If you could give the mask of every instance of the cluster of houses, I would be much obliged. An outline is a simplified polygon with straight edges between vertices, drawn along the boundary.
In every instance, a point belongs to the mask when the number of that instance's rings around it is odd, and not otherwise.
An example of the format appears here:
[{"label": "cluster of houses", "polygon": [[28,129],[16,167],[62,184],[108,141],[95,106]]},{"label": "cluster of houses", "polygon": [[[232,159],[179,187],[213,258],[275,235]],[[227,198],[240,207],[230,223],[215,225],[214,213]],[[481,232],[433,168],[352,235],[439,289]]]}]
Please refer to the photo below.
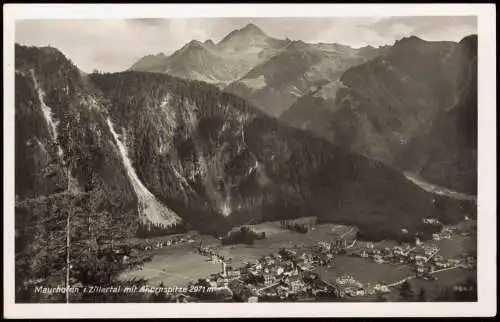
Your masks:
[{"label": "cluster of houses", "polygon": [[457,259],[446,259],[439,255],[439,247],[434,244],[426,244],[422,243],[417,239],[416,245],[405,244],[403,247],[398,245],[391,248],[387,247],[383,249],[375,248],[370,243],[366,246],[355,251],[351,251],[350,255],[358,256],[364,258],[370,259],[379,264],[387,263],[394,264],[407,264],[414,268],[417,276],[425,276],[429,277],[428,274],[438,270],[454,267],[460,265],[466,267],[472,268],[475,262],[475,258],[470,255],[469,262]]},{"label": "cluster of houses", "polygon": [[[275,299],[283,300],[305,296],[315,296],[321,293],[333,295],[338,298],[346,296],[365,296],[389,292],[389,286],[381,283],[364,285],[349,275],[343,274],[337,277],[332,284],[324,281],[316,274],[311,272],[314,268],[326,263],[333,262],[336,253],[349,242],[330,242],[320,241],[313,252],[305,252],[299,255],[295,251],[288,249],[283,249],[276,253],[264,256],[253,263],[248,263],[240,268],[235,268],[221,261],[221,272],[210,276],[207,280],[213,288],[223,288],[230,289],[230,283],[237,281],[241,287],[246,288],[251,295],[248,299],[253,301]],[[416,272],[424,277],[433,275],[427,274],[433,270],[450,267],[458,264],[459,260],[445,260],[438,254],[439,249],[432,245],[422,245],[414,246],[408,245],[382,249],[376,248],[373,243],[367,242],[357,255],[363,257],[370,257],[376,262],[409,263],[414,265]]]},{"label": "cluster of houses", "polygon": [[258,289],[257,292],[258,297],[264,299],[277,299],[284,300],[292,298],[307,297],[315,297],[320,295],[338,298],[344,296],[340,288],[327,283],[320,278],[318,274],[308,271],[300,271],[296,274],[292,273],[288,275],[285,275],[274,283],[263,288]]},{"label": "cluster of houses", "polygon": [[230,283],[234,281],[238,281],[244,284],[252,295],[251,298],[253,302],[257,298],[268,298],[284,299],[310,294],[315,295],[319,292],[330,292],[340,296],[336,291],[334,287],[322,282],[317,275],[311,275],[318,278],[317,283],[305,283],[306,276],[311,277],[309,270],[322,261],[318,255],[306,253],[298,256],[295,251],[288,249],[282,249],[280,252],[264,256],[253,263],[249,263],[239,268],[235,268],[222,262],[222,268],[220,273],[213,274],[207,280],[213,288],[230,287]]},{"label": "cluster of houses", "polygon": [[429,224],[437,226],[441,225],[440,221],[434,218],[425,218],[421,221],[425,224]]},{"label": "cluster of houses", "polygon": [[[221,264],[221,272],[210,276],[206,281],[215,289],[225,289],[231,291],[232,285],[239,285],[238,288],[243,288],[250,294],[247,298],[248,302],[266,301],[270,299],[276,299],[283,300],[305,296],[316,296],[323,293],[337,297],[352,296],[364,296],[390,292],[391,285],[380,283],[364,285],[349,275],[343,274],[339,276],[331,284],[320,278],[318,274],[311,272],[318,266],[329,266],[333,264],[337,254],[345,253],[373,260],[376,263],[406,264],[414,268],[417,277],[432,279],[436,278],[432,273],[439,270],[460,266],[465,267],[473,267],[476,262],[476,258],[472,256],[465,256],[460,259],[445,259],[439,253],[439,248],[435,242],[424,243],[417,239],[414,245],[406,244],[383,248],[376,247],[373,242],[359,242],[357,247],[353,248],[350,240],[338,239],[331,241],[321,241],[309,251],[303,252],[299,255],[291,249],[282,249],[277,253],[264,256],[253,263],[246,263],[241,267],[231,267],[223,257],[219,256],[216,250],[200,247],[200,253],[210,257],[213,262]],[[452,228],[444,227],[439,234],[440,238],[446,238],[447,234],[452,234]],[[440,225],[439,221],[432,218],[425,218],[424,223],[434,225]]]},{"label": "cluster of houses", "polygon": [[391,291],[388,286],[384,284],[378,283],[374,285],[368,284],[365,285],[354,278],[348,274],[341,274],[335,279],[335,283],[338,287],[341,293],[347,296],[355,297],[356,296],[367,296],[374,295],[380,293],[386,293]]},{"label": "cluster of houses", "polygon": [[130,263],[130,258],[136,256],[143,251],[148,251],[160,249],[170,246],[175,245],[187,243],[191,243],[195,242],[192,236],[188,235],[186,236],[175,236],[167,240],[163,240],[147,239],[141,243],[137,244],[133,246],[127,244],[121,245],[116,245],[117,247],[113,252],[116,257],[123,263]]},{"label": "cluster of houses", "polygon": [[[310,272],[316,267],[321,266],[328,266],[334,263],[335,255],[349,246],[349,240],[338,239],[330,242],[322,241],[318,242],[318,247],[314,248],[312,252],[305,252],[299,255],[295,251],[288,249],[283,249],[278,253],[265,256],[252,264],[248,264],[242,268],[240,272],[234,275],[239,278],[252,281],[256,281],[251,288],[252,292],[258,297],[283,299],[292,296],[300,296],[306,294],[314,296],[321,293],[333,295],[338,298],[345,296],[361,296],[374,293],[388,291],[387,287],[383,285],[377,285],[373,288],[365,289],[362,284],[347,277],[343,276],[339,277],[333,285],[322,280],[318,275]],[[232,276],[231,270],[227,270],[227,276]],[[309,277],[309,283],[304,282]],[[311,277],[313,281],[311,284]]]},{"label": "cluster of houses", "polygon": [[453,236],[453,232],[454,228],[450,227],[443,226],[441,232],[432,234],[432,236],[433,240],[438,241],[444,239],[451,240]]},{"label": "cluster of houses", "polygon": [[145,240],[144,245],[143,243],[144,250],[151,250],[164,248],[170,246],[187,243],[194,243],[195,241],[192,236],[188,235],[186,236],[175,236],[170,239],[166,240],[159,240],[151,239]]},{"label": "cluster of houses", "polygon": [[255,263],[247,265],[246,273],[254,277],[262,277],[264,281],[264,286],[269,286],[286,277],[294,276],[298,276],[300,271],[303,270],[298,265],[297,261],[292,257],[297,254],[290,250],[286,250],[284,254],[273,254],[265,256],[255,262]]},{"label": "cluster of houses", "polygon": [[355,279],[351,276],[347,274],[342,274],[336,278],[335,281],[336,284],[339,285],[343,292],[344,293],[349,296],[364,296],[365,292],[363,284]]}]

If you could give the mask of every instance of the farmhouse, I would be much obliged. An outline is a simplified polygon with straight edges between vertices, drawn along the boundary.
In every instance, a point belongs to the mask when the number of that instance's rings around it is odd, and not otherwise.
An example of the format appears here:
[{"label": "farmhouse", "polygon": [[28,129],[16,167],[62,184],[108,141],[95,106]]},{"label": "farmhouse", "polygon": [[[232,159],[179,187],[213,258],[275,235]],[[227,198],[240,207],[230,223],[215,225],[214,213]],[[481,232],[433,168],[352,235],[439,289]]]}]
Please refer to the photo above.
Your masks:
[{"label": "farmhouse", "polygon": [[389,287],[386,285],[380,284],[376,284],[374,287],[375,290],[381,292],[390,292]]}]

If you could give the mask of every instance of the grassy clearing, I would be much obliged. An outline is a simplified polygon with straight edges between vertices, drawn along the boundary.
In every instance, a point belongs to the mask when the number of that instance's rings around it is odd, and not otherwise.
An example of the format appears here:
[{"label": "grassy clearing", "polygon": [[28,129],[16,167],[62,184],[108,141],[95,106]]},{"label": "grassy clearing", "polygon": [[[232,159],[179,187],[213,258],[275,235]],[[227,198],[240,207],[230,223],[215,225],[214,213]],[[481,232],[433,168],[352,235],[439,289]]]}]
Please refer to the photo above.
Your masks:
[{"label": "grassy clearing", "polygon": [[[188,232],[196,240],[192,244],[172,246],[156,250],[152,261],[147,263],[141,268],[121,274],[121,279],[140,277],[147,279],[150,283],[157,284],[161,281],[167,286],[176,286],[185,285],[189,280],[206,277],[212,273],[220,272],[221,268],[220,264],[214,264],[207,262],[205,257],[198,255],[196,248],[201,240],[204,246],[216,247],[220,249],[220,254],[226,258],[231,258],[231,263],[236,266],[240,266],[245,262],[253,262],[261,257],[277,251],[282,247],[293,248],[299,253],[309,247],[317,244],[319,240],[329,240],[341,235],[354,235],[357,230],[348,226],[328,224],[317,225],[316,230],[303,234],[279,228],[279,223],[265,223],[258,225],[262,229],[275,229],[274,233],[268,235],[266,239],[255,241],[254,245],[235,245],[221,246],[220,241],[211,236],[203,235],[196,235],[192,232]],[[154,238],[160,240],[169,240],[171,236]]]},{"label": "grassy clearing", "polygon": [[338,256],[335,261],[334,268],[318,268],[317,271],[326,281],[333,282],[337,276],[343,273],[349,274],[349,275],[363,283],[375,284],[376,283],[391,283],[413,274],[411,268],[403,265],[377,264],[369,260],[357,257],[345,256]]},{"label": "grassy clearing", "polygon": [[134,278],[144,278],[148,280],[149,284],[153,285],[157,285],[162,281],[166,287],[181,286],[186,285],[190,280],[194,280],[221,271],[221,265],[207,262],[205,258],[197,254],[196,250],[189,247],[173,247],[171,248],[159,250],[151,262],[145,263],[143,267],[139,269],[123,273],[120,278],[124,280]]},{"label": "grassy clearing", "polygon": [[446,239],[438,241],[437,243],[440,249],[440,254],[445,258],[457,258],[461,255],[468,252],[473,251],[476,247],[476,243],[475,239],[469,236],[454,235],[451,240],[446,240]]},{"label": "grassy clearing", "polygon": [[428,300],[432,300],[436,298],[445,288],[450,287],[463,282],[469,277],[475,278],[477,274],[476,271],[472,271],[467,269],[459,268],[450,270],[434,274],[438,279],[434,281],[430,281],[422,279],[415,279],[410,281],[410,285],[411,285],[414,292],[417,293],[422,289],[424,289],[426,293]]}]

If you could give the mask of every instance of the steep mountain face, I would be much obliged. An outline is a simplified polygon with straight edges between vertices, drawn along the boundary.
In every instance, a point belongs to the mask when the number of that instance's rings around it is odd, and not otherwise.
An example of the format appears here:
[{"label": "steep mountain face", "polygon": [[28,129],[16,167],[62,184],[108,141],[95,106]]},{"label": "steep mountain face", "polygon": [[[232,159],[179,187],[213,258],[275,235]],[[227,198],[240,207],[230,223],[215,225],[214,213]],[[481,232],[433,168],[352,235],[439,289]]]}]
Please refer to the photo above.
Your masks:
[{"label": "steep mountain face", "polygon": [[465,192],[473,195],[477,195],[477,120],[478,116],[477,77],[477,36],[470,36],[463,39],[459,44],[461,49],[468,57],[467,62],[464,63],[465,77],[457,105],[451,110],[443,111],[439,113],[432,124],[431,129],[410,141],[404,151],[399,157],[398,161],[401,166],[413,171],[427,180],[457,191]]},{"label": "steep mountain face", "polygon": [[[118,226],[127,225],[126,229],[135,230],[139,224],[147,227],[154,225],[167,227],[182,226],[182,220],[173,212],[162,209],[163,213],[159,214],[155,210],[161,208],[155,200],[137,199],[142,196],[134,191],[134,182],[130,180],[129,170],[107,124],[102,108],[101,98],[96,92],[94,87],[82,73],[56,49],[48,47],[43,48],[16,46],[16,111],[15,115],[16,143],[16,178],[15,191],[17,200],[41,200],[56,193],[71,194],[88,193],[98,197],[97,208],[121,214],[121,218],[114,217]],[[30,202],[31,206],[37,202]],[[142,220],[138,220],[137,213]]]},{"label": "steep mountain face", "polygon": [[143,57],[133,65],[129,69],[131,70],[140,71],[163,72],[167,67],[168,55],[167,57],[164,53],[160,53],[156,55],[150,55]]},{"label": "steep mountain face", "polygon": [[[476,88],[473,78],[476,73],[475,60],[470,54],[470,46],[465,49],[463,43],[445,42],[428,42],[413,36],[398,41],[381,56],[366,63],[347,70],[339,80],[327,84],[317,91],[301,98],[281,117],[282,121],[299,128],[311,131],[356,153],[367,156],[404,169],[420,169],[423,165],[417,166],[411,163],[411,158],[404,158],[416,147],[408,142],[428,133],[434,125],[436,118],[450,118],[449,126],[455,126],[455,134],[458,124],[452,125],[456,117],[452,117],[454,108],[461,105],[463,100],[475,101],[473,97],[467,97],[468,88]],[[420,160],[430,158],[422,147],[419,151],[424,154]],[[429,137],[417,139],[421,141],[431,141]],[[452,144],[447,147],[457,151]],[[437,160],[434,167],[444,167],[439,165]],[[440,183],[446,183],[444,176]],[[453,152],[456,157],[458,152]]]},{"label": "steep mountain face", "polygon": [[281,40],[270,37],[267,35],[259,28],[255,25],[250,23],[243,28],[235,30],[230,33],[220,41],[217,45],[218,48],[223,51],[235,53],[262,53],[262,50],[267,49],[276,49],[281,48],[287,44],[288,40]]},{"label": "steep mountain face", "polygon": [[202,81],[224,87],[229,83],[245,75],[251,68],[275,54],[281,48],[286,45],[286,41],[278,40],[268,36],[252,23],[241,29],[235,30],[229,34],[216,45],[210,39],[202,43],[196,40],[190,42],[170,56],[145,56],[128,70],[164,73],[185,79]]},{"label": "steep mountain face", "polygon": [[386,48],[365,47],[357,49],[337,44],[308,44],[301,41],[280,40],[270,37],[252,23],[242,28],[233,31],[216,44],[209,40],[202,43],[194,40],[184,46],[170,56],[146,56],[133,65],[129,70],[163,73],[190,80],[198,80],[216,85],[251,102],[255,106],[272,116],[279,116],[291,106],[298,98],[315,92],[322,86],[331,82],[338,82],[343,72],[351,67],[365,62],[381,54]]},{"label": "steep mountain face", "polygon": [[363,63],[379,54],[378,49],[366,47],[358,50],[346,46],[335,44],[308,44],[301,41],[293,41],[277,54],[268,60],[255,67],[242,78],[228,86],[225,90],[248,100],[260,109],[273,116],[279,116],[289,108],[297,99],[310,93],[315,92],[322,86],[333,81],[338,81],[343,72],[350,67]]},{"label": "steep mountain face", "polygon": [[178,51],[171,55],[167,62],[167,65],[164,71],[171,75],[183,78],[204,81],[210,83],[225,83],[237,77],[241,72],[236,59],[227,59],[220,54],[215,47],[211,49],[198,41],[192,41]]},{"label": "steep mountain face", "polygon": [[[339,222],[358,225],[368,236],[374,227],[385,234],[383,238],[400,237],[402,228],[407,228],[410,234],[422,229],[421,218],[432,216],[449,223],[475,210],[471,204],[431,195],[381,163],[355,155],[323,139],[317,139],[307,133],[282,124],[257,109],[244,100],[206,83],[184,80],[161,74],[134,72],[83,75],[59,52],[51,48],[31,48],[16,46],[16,53],[16,90],[20,92],[16,108],[16,165],[16,174],[33,169],[21,179],[16,178],[16,194],[20,200],[53,194],[60,189],[68,189],[66,173],[74,177],[81,191],[102,196],[102,207],[112,213],[117,223],[130,221],[157,226],[173,231],[188,224],[201,232],[220,233],[251,220],[269,220],[317,215],[322,221]],[[52,158],[56,175],[46,178],[39,175]],[[58,132],[57,136],[51,134],[51,126],[44,113],[44,105],[51,109],[51,120]],[[45,93],[43,104],[39,101],[37,86]],[[57,145],[63,150],[60,159]]]}]

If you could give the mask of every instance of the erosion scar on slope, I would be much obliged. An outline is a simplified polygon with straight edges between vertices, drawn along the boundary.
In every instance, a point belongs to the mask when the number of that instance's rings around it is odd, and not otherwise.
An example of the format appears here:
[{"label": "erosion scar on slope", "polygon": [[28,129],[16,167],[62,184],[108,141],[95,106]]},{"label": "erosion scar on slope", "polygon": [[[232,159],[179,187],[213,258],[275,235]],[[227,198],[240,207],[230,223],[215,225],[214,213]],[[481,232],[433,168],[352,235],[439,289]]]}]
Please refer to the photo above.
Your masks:
[{"label": "erosion scar on slope", "polygon": [[132,185],[138,200],[138,210],[144,224],[148,221],[156,225],[160,225],[168,228],[180,223],[182,219],[173,211],[160,203],[152,193],[146,188],[137,175],[128,156],[127,150],[124,144],[120,141],[111,121],[109,118],[106,118],[107,124],[112,134],[119,151],[123,163],[126,169],[127,175]]}]

